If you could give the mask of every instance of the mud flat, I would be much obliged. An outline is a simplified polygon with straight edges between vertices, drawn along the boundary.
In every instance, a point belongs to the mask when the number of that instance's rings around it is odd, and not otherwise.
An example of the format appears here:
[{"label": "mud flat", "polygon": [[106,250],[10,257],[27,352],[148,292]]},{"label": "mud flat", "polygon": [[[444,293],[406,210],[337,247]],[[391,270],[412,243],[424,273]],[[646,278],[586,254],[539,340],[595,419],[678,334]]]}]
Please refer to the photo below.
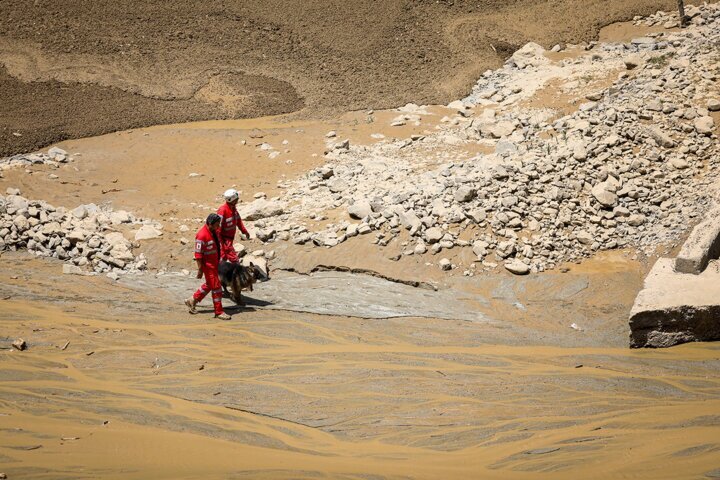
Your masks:
[{"label": "mud flat", "polygon": [[[716,378],[720,355],[717,345],[698,344],[662,351],[599,347],[591,335],[563,326],[564,334],[550,336],[539,318],[527,327],[530,339],[517,346],[515,337],[523,329],[432,318],[373,319],[270,310],[258,306],[237,313],[229,323],[178,312],[173,295],[159,295],[163,288],[121,287],[102,277],[62,277],[47,262],[20,256],[4,256],[0,270],[1,328],[0,445],[4,471],[12,478],[201,478],[356,478],[370,475],[380,478],[543,478],[605,478],[630,474],[637,478],[697,478],[718,468],[720,388]],[[21,335],[29,345],[24,352],[9,350],[9,342]],[[577,346],[558,346],[556,338],[573,335]],[[573,305],[560,314],[565,322],[573,318]],[[263,299],[261,286],[251,297]],[[602,325],[585,324],[586,333]],[[533,304],[520,293],[518,301]]]}]

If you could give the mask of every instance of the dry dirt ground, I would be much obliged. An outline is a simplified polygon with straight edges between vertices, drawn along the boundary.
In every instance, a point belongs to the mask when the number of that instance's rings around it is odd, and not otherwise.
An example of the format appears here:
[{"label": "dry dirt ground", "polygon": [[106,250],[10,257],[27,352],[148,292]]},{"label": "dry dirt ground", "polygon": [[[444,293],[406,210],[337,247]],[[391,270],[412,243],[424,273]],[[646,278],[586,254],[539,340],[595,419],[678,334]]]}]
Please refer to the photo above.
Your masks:
[{"label": "dry dirt ground", "polygon": [[54,142],[154,124],[174,123],[215,118],[245,118],[299,111],[314,115],[360,109],[391,107],[408,103],[446,103],[465,94],[483,70],[498,67],[513,50],[532,39],[548,47],[557,42],[578,42],[594,38],[603,25],[675,6],[674,0],[636,0],[480,1],[390,0],[381,2],[328,0],[179,1],[175,2],[4,0],[0,24],[0,155],[27,152]]}]

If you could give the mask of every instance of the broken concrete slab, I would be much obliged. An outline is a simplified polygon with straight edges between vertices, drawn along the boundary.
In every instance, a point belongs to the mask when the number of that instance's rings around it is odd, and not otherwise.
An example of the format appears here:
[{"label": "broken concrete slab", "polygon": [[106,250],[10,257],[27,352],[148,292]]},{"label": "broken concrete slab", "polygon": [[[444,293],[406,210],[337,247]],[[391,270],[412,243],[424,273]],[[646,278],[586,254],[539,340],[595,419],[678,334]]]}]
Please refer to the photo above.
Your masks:
[{"label": "broken concrete slab", "polygon": [[634,348],[643,347],[662,348],[686,342],[720,340],[720,263],[712,260],[702,272],[696,275],[689,275],[677,272],[674,267],[675,259],[661,258],[656,263],[646,278],[643,290],[639,293],[630,314],[630,346]]},{"label": "broken concrete slab", "polygon": [[699,274],[707,267],[709,260],[720,256],[720,222],[717,220],[720,214],[720,210],[715,209],[706,216],[706,219],[695,227],[688,238],[683,245],[675,261],[675,267],[676,271],[683,273]]}]

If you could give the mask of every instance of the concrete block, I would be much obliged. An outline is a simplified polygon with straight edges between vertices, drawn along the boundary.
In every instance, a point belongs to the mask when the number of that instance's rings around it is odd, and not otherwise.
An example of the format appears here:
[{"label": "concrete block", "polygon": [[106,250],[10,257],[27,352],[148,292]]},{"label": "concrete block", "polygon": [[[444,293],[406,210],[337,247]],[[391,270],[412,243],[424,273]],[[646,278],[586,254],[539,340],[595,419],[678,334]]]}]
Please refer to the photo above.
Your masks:
[{"label": "concrete block", "polygon": [[720,262],[711,260],[703,271],[696,275],[688,275],[675,271],[673,258],[660,258],[646,277],[643,289],[638,295],[630,314],[630,346],[634,348],[643,347],[667,347],[684,342],[720,340]]},{"label": "concrete block", "polygon": [[710,259],[718,258],[720,255],[720,210],[715,209],[706,215],[706,219],[695,227],[686,241],[683,245],[675,261],[675,270],[681,273],[700,274],[707,266]]}]

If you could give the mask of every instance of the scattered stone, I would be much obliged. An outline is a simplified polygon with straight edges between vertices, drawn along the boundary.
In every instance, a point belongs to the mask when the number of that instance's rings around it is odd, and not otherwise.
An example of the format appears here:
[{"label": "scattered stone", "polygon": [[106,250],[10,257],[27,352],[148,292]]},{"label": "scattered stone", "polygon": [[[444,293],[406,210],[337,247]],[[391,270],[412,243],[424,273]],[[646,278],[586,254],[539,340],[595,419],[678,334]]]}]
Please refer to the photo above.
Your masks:
[{"label": "scattered stone", "polygon": [[447,271],[452,269],[452,265],[449,259],[445,258],[442,258],[439,262],[439,266],[443,271]]},{"label": "scattered stone", "polygon": [[48,150],[48,156],[53,160],[59,162],[65,162],[67,159],[67,152],[64,150],[57,147],[53,147]]},{"label": "scattered stone", "polygon": [[510,262],[504,264],[505,268],[510,272],[516,275],[524,275],[530,273],[530,266],[523,262],[516,259]]},{"label": "scattered stone", "polygon": [[251,221],[277,216],[282,214],[284,210],[282,205],[278,202],[261,198],[255,200],[241,208],[239,213],[244,220]]},{"label": "scattered stone", "polygon": [[715,124],[713,118],[709,116],[702,116],[704,117],[699,117],[694,120],[694,125],[695,129],[699,134],[704,135],[711,135],[713,132]]},{"label": "scattered stone", "polygon": [[456,190],[454,197],[457,202],[465,203],[473,199],[476,195],[476,190],[470,186],[464,185]]},{"label": "scattered stone", "polygon": [[618,198],[616,194],[608,190],[608,185],[605,183],[600,183],[593,187],[591,192],[593,196],[602,206],[607,207],[612,207],[617,204]]},{"label": "scattered stone", "polygon": [[22,351],[26,349],[27,348],[27,344],[26,343],[22,338],[19,338],[12,342],[12,347],[20,351]]},{"label": "scattered stone", "polygon": [[642,59],[639,55],[635,54],[631,54],[624,58],[624,63],[627,69],[630,70],[634,69],[643,63]]},{"label": "scattered stone", "polygon": [[348,213],[350,217],[356,219],[361,220],[369,216],[372,212],[372,208],[369,202],[363,200],[356,202],[349,207],[348,208]]},{"label": "scattered stone", "polygon": [[159,238],[164,233],[151,225],[143,225],[135,234],[135,241],[141,241],[155,239]]},{"label": "scattered stone", "polygon": [[436,227],[433,227],[426,230],[424,235],[426,243],[433,244],[439,242],[443,238],[444,234],[440,228]]},{"label": "scattered stone", "polygon": [[62,269],[62,273],[64,274],[83,275],[83,272],[81,268],[75,265],[69,264],[63,264]]}]

